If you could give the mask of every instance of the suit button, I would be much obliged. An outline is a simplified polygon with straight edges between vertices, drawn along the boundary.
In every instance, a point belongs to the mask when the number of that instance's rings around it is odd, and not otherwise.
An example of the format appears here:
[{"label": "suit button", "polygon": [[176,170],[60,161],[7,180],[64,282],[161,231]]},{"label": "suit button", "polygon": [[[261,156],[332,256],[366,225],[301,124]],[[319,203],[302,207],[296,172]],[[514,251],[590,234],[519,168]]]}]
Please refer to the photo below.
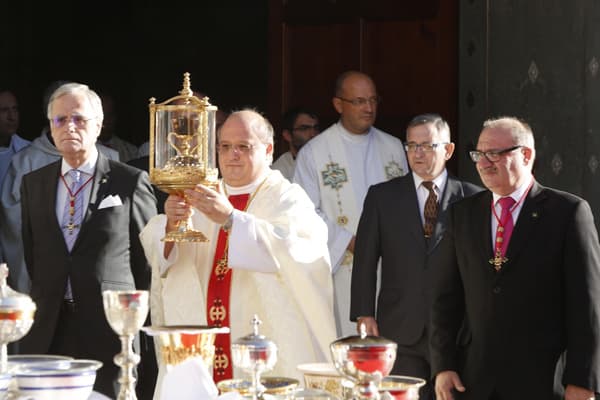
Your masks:
[{"label": "suit button", "polygon": [[493,289],[493,293],[496,294],[498,294],[502,291],[501,290],[500,286],[495,286]]}]

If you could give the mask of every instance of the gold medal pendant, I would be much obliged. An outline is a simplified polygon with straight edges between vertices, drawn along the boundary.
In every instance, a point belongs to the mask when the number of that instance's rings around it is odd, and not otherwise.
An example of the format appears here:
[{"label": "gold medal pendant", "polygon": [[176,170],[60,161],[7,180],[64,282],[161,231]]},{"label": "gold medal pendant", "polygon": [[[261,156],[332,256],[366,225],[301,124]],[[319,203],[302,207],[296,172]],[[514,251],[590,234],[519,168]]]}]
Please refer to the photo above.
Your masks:
[{"label": "gold medal pendant", "polygon": [[497,251],[493,259],[488,260],[489,263],[494,266],[495,271],[498,272],[502,269],[503,264],[505,264],[508,260],[508,258],[502,256],[500,252],[501,251]]}]

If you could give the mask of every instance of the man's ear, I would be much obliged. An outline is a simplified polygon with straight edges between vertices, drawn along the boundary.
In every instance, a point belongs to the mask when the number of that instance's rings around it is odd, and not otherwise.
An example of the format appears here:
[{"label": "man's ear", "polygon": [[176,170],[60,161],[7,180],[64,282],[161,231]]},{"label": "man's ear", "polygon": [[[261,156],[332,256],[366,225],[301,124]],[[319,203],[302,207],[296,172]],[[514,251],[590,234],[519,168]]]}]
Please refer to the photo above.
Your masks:
[{"label": "man's ear", "polygon": [[528,165],[533,162],[533,151],[532,149],[527,147],[523,147],[522,150],[524,157],[525,166],[526,165]]},{"label": "man's ear", "polygon": [[342,100],[336,97],[333,97],[332,102],[334,107],[339,114],[342,114]]},{"label": "man's ear", "polygon": [[455,148],[455,144],[452,142],[451,142],[444,145],[445,151],[445,160],[449,160],[452,156],[454,152]]}]

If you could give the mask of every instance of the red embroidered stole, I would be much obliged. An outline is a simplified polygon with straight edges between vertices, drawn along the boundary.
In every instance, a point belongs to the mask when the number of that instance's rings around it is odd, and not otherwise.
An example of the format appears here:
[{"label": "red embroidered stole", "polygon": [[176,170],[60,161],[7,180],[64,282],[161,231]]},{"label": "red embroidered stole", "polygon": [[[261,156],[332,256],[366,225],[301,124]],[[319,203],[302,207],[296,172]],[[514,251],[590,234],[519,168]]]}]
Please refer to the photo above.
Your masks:
[{"label": "red embroidered stole", "polygon": [[[207,321],[209,326],[230,326],[230,299],[232,272],[228,265],[228,233],[221,229],[219,232],[215,253],[212,270],[209,281],[207,299]],[[233,375],[231,356],[231,334],[218,334],[215,340],[215,356],[213,368],[213,380],[217,382],[227,379],[231,379]],[[229,200],[236,210],[245,210],[250,196],[249,194],[229,195]]]}]

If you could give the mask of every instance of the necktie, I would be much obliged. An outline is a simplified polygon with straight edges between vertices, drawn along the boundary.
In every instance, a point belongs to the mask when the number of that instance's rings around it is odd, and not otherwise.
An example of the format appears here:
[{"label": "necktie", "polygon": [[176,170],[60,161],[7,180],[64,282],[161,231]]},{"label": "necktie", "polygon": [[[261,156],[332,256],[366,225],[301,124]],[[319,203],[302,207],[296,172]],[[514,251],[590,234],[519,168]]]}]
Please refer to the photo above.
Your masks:
[{"label": "necktie", "polygon": [[432,181],[425,181],[421,184],[430,192],[426,200],[424,207],[424,233],[425,237],[430,237],[433,233],[437,217],[438,207],[437,196],[434,190],[434,185]]},{"label": "necktie", "polygon": [[511,197],[499,198],[498,202],[502,209],[500,218],[496,232],[496,254],[499,250],[503,258],[506,253],[506,250],[511,237],[514,226],[512,215],[512,208],[516,201]]},{"label": "necktie", "polygon": [[[67,188],[67,197],[63,214],[61,227],[66,245],[69,252],[71,252],[75,241],[78,235],[82,219],[83,203],[83,195],[80,193],[82,188],[81,172],[72,168],[68,173],[71,179],[71,184]],[[70,281],[68,280],[64,298],[72,301],[73,297]]]},{"label": "necktie", "polygon": [[78,235],[82,217],[83,205],[83,197],[81,193],[82,184],[81,173],[77,170],[73,169],[68,172],[71,182],[67,191],[67,195],[61,228],[62,228],[64,238],[69,252],[71,251],[74,243]]}]

